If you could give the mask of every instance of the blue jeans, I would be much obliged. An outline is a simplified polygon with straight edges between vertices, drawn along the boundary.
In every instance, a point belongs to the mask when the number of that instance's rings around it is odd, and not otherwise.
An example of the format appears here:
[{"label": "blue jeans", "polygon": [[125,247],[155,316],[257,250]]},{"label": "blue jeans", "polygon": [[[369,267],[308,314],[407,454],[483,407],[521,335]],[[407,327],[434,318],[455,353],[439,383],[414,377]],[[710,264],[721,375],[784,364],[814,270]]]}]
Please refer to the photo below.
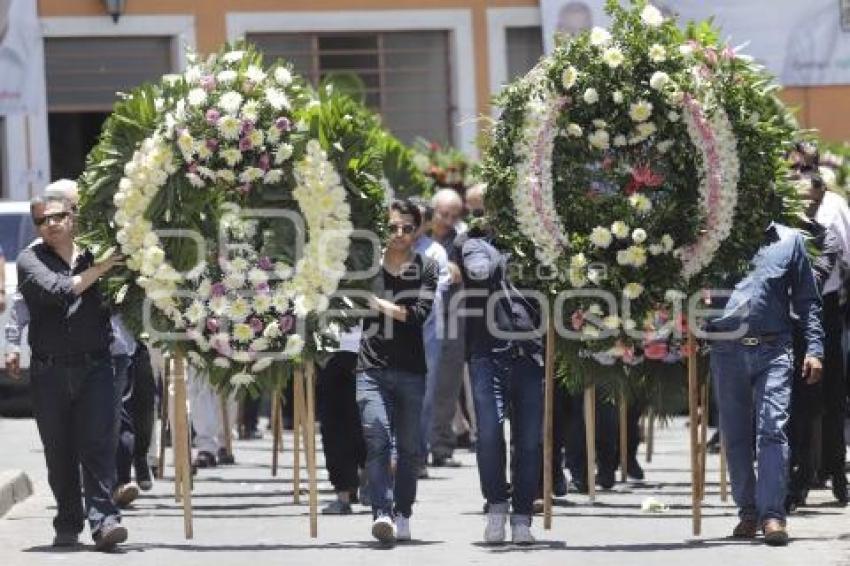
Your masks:
[{"label": "blue jeans", "polygon": [[[110,359],[106,356],[102,361],[87,367],[68,367],[46,364],[34,359],[31,369],[33,408],[40,436],[43,444],[48,471],[48,481],[57,503],[57,515],[53,522],[56,532],[66,534],[79,534],[83,528],[84,517],[87,516],[92,535],[96,535],[103,527],[120,522],[120,514],[112,499],[112,493],[115,488],[117,440],[120,395],[115,385],[115,373]],[[84,514],[81,496],[81,476],[86,510]]]},{"label": "blue jeans", "polygon": [[[793,353],[790,338],[769,344],[746,346],[734,341],[713,342],[711,348],[711,371],[717,394],[721,433],[726,446],[733,496],[741,518],[761,522],[771,519],[785,520],[785,500],[787,491],[789,467],[789,446],[786,430],[789,414],[793,374]],[[757,477],[753,467],[753,413],[755,413],[755,442],[758,472]]]},{"label": "blue jeans", "polygon": [[[425,387],[425,375],[394,369],[374,369],[357,373],[356,395],[367,449],[366,467],[374,517],[400,515],[410,517],[416,495],[418,471],[420,460],[420,420]],[[397,457],[395,477],[391,474],[391,456],[394,439]]]},{"label": "blue jeans", "polygon": [[434,406],[440,360],[443,342],[437,335],[437,317],[442,316],[440,304],[440,294],[435,297],[434,305],[431,314],[423,326],[423,342],[427,366],[426,383],[421,415],[420,434],[421,438],[420,445],[421,456],[423,466],[427,461],[433,425]]},{"label": "blue jeans", "polygon": [[474,403],[478,425],[477,460],[482,491],[491,511],[507,511],[509,496],[506,475],[506,448],[504,430],[505,419],[510,415],[514,442],[512,500],[513,512],[511,523],[531,523],[534,497],[537,491],[541,461],[544,369],[539,363],[525,355],[515,357],[509,350],[475,355],[469,360]]}]

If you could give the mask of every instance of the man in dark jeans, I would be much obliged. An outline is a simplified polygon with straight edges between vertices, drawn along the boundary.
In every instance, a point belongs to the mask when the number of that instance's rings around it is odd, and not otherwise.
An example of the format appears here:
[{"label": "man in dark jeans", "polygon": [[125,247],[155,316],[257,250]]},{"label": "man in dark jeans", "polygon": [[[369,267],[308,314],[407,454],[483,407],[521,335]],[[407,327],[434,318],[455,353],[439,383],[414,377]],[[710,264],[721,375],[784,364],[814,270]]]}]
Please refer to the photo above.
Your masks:
[{"label": "man in dark jeans", "polygon": [[127,504],[135,498],[129,498],[125,492],[130,485],[131,469],[134,470],[137,487],[143,491],[151,491],[153,484],[152,474],[147,461],[147,454],[151,441],[153,428],[156,387],[148,350],[142,342],[137,342],[135,350],[130,357],[127,372],[127,382],[123,390],[123,397],[117,463],[118,489],[115,498],[120,507],[123,503]]},{"label": "man in dark jeans", "polygon": [[[416,230],[421,223],[421,215],[417,206],[409,201],[394,201],[390,207],[388,229],[389,237],[380,273],[375,277],[369,303],[374,315],[365,318],[357,369],[356,395],[367,448],[366,466],[373,513],[372,535],[385,544],[410,540],[410,518],[416,493],[421,444],[421,414],[426,385],[426,366],[423,339],[423,326],[431,311],[437,283],[439,269],[436,262],[412,251]],[[397,457],[395,476],[391,473],[391,456],[395,445]]]},{"label": "man in dark jeans", "polygon": [[[504,542],[508,512],[512,503],[511,527],[513,543],[523,545],[533,544],[535,540],[530,530],[541,465],[541,449],[543,406],[543,350],[542,337],[539,331],[540,305],[524,296],[507,278],[507,258],[490,243],[490,239],[483,230],[473,227],[465,240],[456,243],[461,249],[461,270],[465,285],[466,343],[478,429],[477,458],[482,492],[487,502],[487,523],[484,535],[485,544],[498,544]],[[509,414],[511,419],[513,444],[512,492],[509,491],[506,475],[506,448],[503,425]],[[488,301],[494,299],[496,308],[488,309]]]},{"label": "man in dark jeans", "polygon": [[[75,220],[69,200],[49,197],[41,213],[33,213],[33,220],[43,241],[24,250],[17,260],[19,289],[30,312],[29,340],[32,351],[31,377],[34,414],[44,448],[50,486],[59,509],[54,522],[56,547],[76,545],[86,516],[97,550],[110,550],[127,539],[127,531],[120,523],[120,514],[112,499],[115,477],[119,402],[109,348],[112,339],[109,310],[95,283],[120,261],[115,255],[96,263],[92,253],[77,246],[74,241]],[[85,501],[85,515],[81,499],[81,468]]]}]

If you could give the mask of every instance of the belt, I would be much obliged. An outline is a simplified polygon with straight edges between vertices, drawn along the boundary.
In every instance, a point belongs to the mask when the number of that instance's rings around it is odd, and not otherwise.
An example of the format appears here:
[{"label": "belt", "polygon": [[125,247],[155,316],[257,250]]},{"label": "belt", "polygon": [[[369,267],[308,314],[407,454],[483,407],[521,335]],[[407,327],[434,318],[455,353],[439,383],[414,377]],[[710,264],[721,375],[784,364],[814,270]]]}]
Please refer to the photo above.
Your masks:
[{"label": "belt", "polygon": [[753,347],[764,344],[771,344],[776,342],[785,335],[779,334],[769,334],[771,335],[751,336],[747,336],[740,339],[739,341],[742,346]]},{"label": "belt", "polygon": [[107,349],[92,352],[56,355],[47,355],[33,352],[32,358],[40,363],[47,365],[71,367],[81,367],[91,365],[109,358],[111,353]]}]

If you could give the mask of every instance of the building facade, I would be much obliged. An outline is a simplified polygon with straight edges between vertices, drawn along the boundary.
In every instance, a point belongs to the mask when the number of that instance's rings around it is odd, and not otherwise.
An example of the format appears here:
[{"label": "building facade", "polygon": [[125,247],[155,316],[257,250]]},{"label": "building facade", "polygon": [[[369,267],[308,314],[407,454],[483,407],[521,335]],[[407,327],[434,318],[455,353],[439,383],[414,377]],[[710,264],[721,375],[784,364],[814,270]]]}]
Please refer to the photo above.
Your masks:
[{"label": "building facade", "polygon": [[[284,57],[315,84],[334,74],[356,75],[368,105],[380,113],[387,127],[406,142],[419,137],[453,144],[473,154],[482,118],[491,114],[490,98],[505,82],[526,72],[543,53],[541,10],[537,0],[221,0],[126,0],[118,22],[109,17],[103,0],[38,0],[38,15],[43,37],[43,103],[37,112],[0,118],[0,198],[27,199],[51,179],[77,176],[83,169],[85,156],[94,143],[117,93],[170,72],[179,72],[186,67],[185,47],[206,53],[217,50],[222,43],[244,37],[260,46],[269,58]],[[820,129],[825,137],[835,140],[850,139],[850,86],[787,88],[781,96],[797,108],[801,125]]]}]

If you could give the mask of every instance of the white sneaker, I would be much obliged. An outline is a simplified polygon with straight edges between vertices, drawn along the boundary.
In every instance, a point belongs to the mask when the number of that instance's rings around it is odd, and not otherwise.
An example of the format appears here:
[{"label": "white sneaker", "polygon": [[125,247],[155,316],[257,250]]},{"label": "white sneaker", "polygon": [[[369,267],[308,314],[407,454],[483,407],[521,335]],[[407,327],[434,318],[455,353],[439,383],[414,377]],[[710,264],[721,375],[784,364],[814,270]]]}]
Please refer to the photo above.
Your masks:
[{"label": "white sneaker", "polygon": [[531,532],[530,525],[522,523],[511,524],[512,532],[512,543],[519,545],[533,545],[536,541]]},{"label": "white sneaker", "polygon": [[502,512],[489,512],[487,515],[487,521],[484,534],[484,542],[487,544],[500,544],[505,542],[506,534],[506,530],[507,514]]},{"label": "white sneaker", "polygon": [[401,515],[397,515],[394,522],[396,530],[396,539],[399,541],[411,541],[410,519],[405,517]]},{"label": "white sneaker", "polygon": [[396,527],[390,517],[386,516],[380,516],[373,522],[372,529],[372,534],[374,538],[383,543],[388,544],[392,544],[397,540]]}]

